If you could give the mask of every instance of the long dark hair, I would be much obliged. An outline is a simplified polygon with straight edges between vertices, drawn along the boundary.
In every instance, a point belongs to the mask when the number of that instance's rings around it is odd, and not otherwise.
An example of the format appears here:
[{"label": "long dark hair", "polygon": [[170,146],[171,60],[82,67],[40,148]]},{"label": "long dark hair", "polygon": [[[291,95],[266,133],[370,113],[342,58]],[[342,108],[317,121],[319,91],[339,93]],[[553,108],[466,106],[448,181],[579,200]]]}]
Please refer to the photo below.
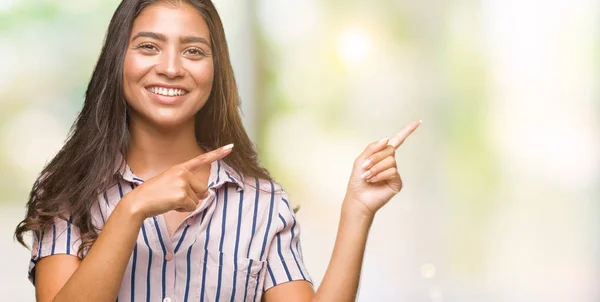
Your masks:
[{"label": "long dark hair", "polygon": [[[145,7],[160,0],[123,0],[116,10],[110,22],[103,47],[86,92],[84,105],[70,131],[69,136],[63,147],[41,172],[41,176],[29,195],[26,218],[18,224],[14,235],[22,245],[27,246],[22,239],[25,232],[32,231],[40,237],[41,233],[53,224],[55,217],[66,219],[69,214],[73,225],[79,228],[82,243],[78,252],[81,256],[93,243],[98,235],[91,218],[90,210],[98,195],[115,182],[115,164],[119,153],[126,155],[130,137],[129,128],[129,111],[123,90],[123,63],[133,22]],[[216,9],[210,0],[170,0],[173,5],[187,3],[196,7],[207,24],[210,32],[214,65],[214,78],[211,93],[205,105],[196,115],[196,137],[198,144],[213,149],[229,143],[235,143],[235,149],[223,160],[244,175],[271,180],[269,173],[260,166],[257,154],[242,124],[239,109],[239,98],[222,23]]]}]

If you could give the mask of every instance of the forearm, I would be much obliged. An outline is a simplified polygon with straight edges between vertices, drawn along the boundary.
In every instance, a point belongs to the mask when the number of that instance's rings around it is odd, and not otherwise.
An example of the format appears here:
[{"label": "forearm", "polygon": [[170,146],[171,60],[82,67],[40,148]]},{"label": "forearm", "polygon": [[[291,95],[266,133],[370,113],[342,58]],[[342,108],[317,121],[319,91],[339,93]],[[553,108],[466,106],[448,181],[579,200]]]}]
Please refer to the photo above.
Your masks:
[{"label": "forearm", "polygon": [[337,236],[331,259],[323,280],[316,293],[314,301],[355,301],[358,288],[361,270],[368,233],[373,220],[373,216],[367,216],[363,213],[348,206],[349,202],[344,199]]},{"label": "forearm", "polygon": [[143,219],[134,215],[132,209],[126,205],[126,200],[122,199],[109,218],[96,241],[77,269],[62,288],[53,301],[115,301],[121,284],[122,279],[139,232]]}]

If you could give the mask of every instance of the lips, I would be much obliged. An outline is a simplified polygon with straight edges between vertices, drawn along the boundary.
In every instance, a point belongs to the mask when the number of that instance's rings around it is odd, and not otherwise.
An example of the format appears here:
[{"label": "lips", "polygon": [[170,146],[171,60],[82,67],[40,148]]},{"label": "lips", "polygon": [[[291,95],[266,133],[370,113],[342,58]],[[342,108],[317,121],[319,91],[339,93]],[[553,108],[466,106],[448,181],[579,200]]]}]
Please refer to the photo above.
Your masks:
[{"label": "lips", "polygon": [[172,88],[161,86],[148,86],[150,87],[146,87],[146,90],[154,94],[171,97],[178,96],[182,96],[188,93],[189,92],[184,89],[178,88]]},{"label": "lips", "polygon": [[150,97],[157,103],[164,105],[175,105],[180,103],[184,101],[189,93],[189,91],[179,86],[161,85],[152,85],[145,87],[145,89]]}]

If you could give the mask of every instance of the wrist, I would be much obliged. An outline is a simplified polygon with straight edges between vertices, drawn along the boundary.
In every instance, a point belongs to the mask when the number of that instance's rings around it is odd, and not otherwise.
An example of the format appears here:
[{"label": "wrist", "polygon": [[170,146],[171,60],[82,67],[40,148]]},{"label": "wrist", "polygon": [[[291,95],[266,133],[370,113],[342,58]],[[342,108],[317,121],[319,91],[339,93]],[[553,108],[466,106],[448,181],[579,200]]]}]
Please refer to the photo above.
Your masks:
[{"label": "wrist", "polygon": [[342,204],[342,217],[349,217],[355,220],[364,221],[370,223],[374,218],[375,212],[371,210],[361,202],[353,198],[346,196]]},{"label": "wrist", "polygon": [[143,222],[146,218],[146,217],[138,203],[135,202],[135,197],[132,191],[130,193],[125,195],[119,202],[120,203],[116,206],[121,208],[125,215],[131,219],[138,222]]}]

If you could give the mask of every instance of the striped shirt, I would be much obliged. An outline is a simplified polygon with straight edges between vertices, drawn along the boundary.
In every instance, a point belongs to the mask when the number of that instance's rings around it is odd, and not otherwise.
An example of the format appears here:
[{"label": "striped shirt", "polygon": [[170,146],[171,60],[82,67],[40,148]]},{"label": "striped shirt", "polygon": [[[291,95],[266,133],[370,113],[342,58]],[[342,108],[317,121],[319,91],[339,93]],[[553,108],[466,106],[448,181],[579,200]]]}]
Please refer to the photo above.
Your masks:
[{"label": "striped shirt", "polygon": [[[306,280],[313,283],[304,265],[300,243],[300,228],[288,200],[286,192],[274,182],[242,175],[219,159],[211,164],[209,183],[209,196],[198,209],[191,213],[170,237],[162,215],[145,219],[122,280],[117,301],[260,301],[264,291],[278,284],[295,280]],[[35,265],[41,258],[56,254],[68,254],[76,256],[81,243],[77,227],[71,224],[71,219],[56,218],[53,225],[42,233],[41,239],[34,235],[28,279],[35,285]],[[92,221],[100,230],[121,198],[143,182],[125,163],[116,170],[119,176],[117,183],[99,196],[97,202],[92,208]]]}]

